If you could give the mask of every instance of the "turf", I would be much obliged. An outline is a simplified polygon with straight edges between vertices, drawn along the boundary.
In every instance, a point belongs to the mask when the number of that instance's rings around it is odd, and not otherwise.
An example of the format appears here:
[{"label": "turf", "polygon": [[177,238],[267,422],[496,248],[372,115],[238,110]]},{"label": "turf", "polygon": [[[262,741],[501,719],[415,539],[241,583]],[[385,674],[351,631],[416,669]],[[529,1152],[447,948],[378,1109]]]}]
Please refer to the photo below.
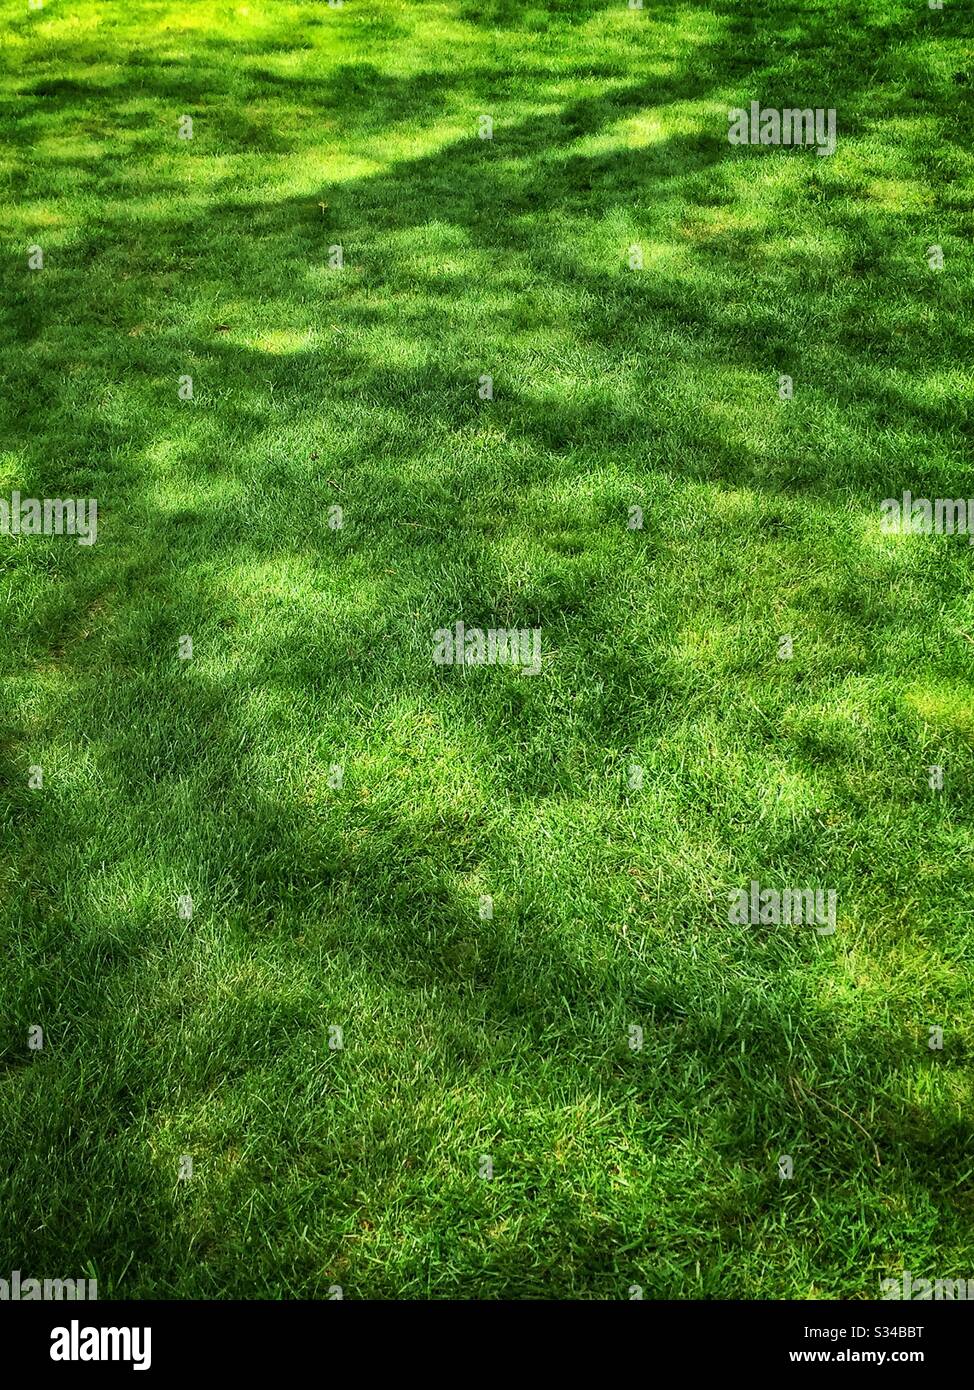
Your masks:
[{"label": "turf", "polygon": [[[881,498],[971,496],[971,64],[963,6],[894,0],[625,5],[625,0],[187,4],[46,0],[40,11],[10,6],[2,38],[2,496],[98,498],[98,541],[3,535],[0,758],[4,969],[0,978],[0,1276],[97,1277],[100,1297],[567,1298],[874,1298],[885,1276],[974,1276],[972,552],[965,537],[883,534]],[[727,111],[750,104],[837,109],[836,154],[729,145]],[[542,630],[543,671],[435,665],[432,633],[454,623]],[[728,894],[751,881],[836,890],[837,932],[728,922]]]}]

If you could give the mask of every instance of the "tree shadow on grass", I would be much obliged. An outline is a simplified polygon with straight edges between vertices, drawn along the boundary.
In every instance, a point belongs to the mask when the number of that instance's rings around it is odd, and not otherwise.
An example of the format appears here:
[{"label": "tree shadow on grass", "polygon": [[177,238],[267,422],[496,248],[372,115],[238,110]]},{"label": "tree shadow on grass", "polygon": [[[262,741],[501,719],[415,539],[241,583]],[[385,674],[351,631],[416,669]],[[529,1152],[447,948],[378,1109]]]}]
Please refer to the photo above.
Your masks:
[{"label": "tree shadow on grass", "polygon": [[[795,325],[769,304],[741,323],[739,295],[775,286],[817,330],[831,321],[833,292],[858,266],[819,265],[813,294],[796,299],[814,256],[754,268],[766,241],[745,222],[700,238],[710,213],[736,207],[749,161],[723,141],[725,89],[736,76],[773,75],[800,104],[827,88],[816,43],[864,74],[888,37],[913,35],[912,20],[837,43],[824,13],[809,17],[800,65],[777,69],[722,9],[720,40],[691,46],[682,69],[619,86],[498,127],[492,144],[471,136],[342,183],[327,196],[246,197],[218,182],[200,212],[153,209],[143,215],[136,285],[120,279],[136,221],[125,207],[102,211],[96,236],[75,227],[42,289],[13,277],[13,322],[35,346],[11,365],[12,399],[29,401],[42,362],[41,404],[11,411],[9,438],[25,496],[106,490],[103,536],[91,554],[18,553],[7,574],[28,595],[15,620],[33,655],[59,672],[42,694],[18,698],[4,777],[19,881],[14,936],[23,973],[9,994],[7,1057],[21,1057],[24,1020],[54,1017],[79,1076],[86,1060],[106,1075],[95,1104],[62,1105],[74,1083],[62,1072],[54,1106],[24,1142],[45,1072],[21,1093],[9,1153],[48,1147],[64,1170],[28,1201],[32,1252],[54,1268],[63,1249],[87,1250],[120,1278],[128,1228],[141,1222],[140,1259],[160,1271],[192,1258],[191,1224],[170,1246],[155,1234],[168,1217],[170,1172],[137,1157],[186,1085],[203,1111],[212,1088],[244,1089],[242,1115],[227,1120],[229,1152],[253,1109],[246,1080],[309,1087],[306,1055],[287,1050],[304,1032],[319,1041],[307,997],[223,1017],[219,969],[195,1006],[207,1019],[188,1052],[180,1050],[181,1000],[167,992],[157,963],[187,955],[169,897],[178,880],[197,881],[205,930],[258,956],[275,934],[309,933],[346,981],[388,985],[421,1016],[432,994],[451,1001],[458,1016],[543,1057],[558,1092],[609,1093],[647,1109],[687,1089],[666,1087],[672,1038],[712,1082],[725,1110],[707,1139],[732,1165],[765,1163],[768,1127],[806,1140],[824,1180],[860,1180],[871,1151],[853,1124],[831,1151],[789,1086],[791,1048],[800,1037],[805,1078],[833,1080],[845,1109],[833,1021],[784,948],[758,965],[749,942],[733,942],[735,980],[721,951],[693,959],[674,938],[654,979],[612,936],[613,896],[594,894],[584,942],[572,943],[571,883],[522,882],[487,924],[473,914],[484,872],[514,861],[521,824],[509,819],[502,770],[473,754],[474,795],[430,806],[449,781],[421,761],[409,793],[389,791],[421,734],[396,742],[394,716],[401,700],[435,711],[450,756],[477,747],[482,724],[512,745],[541,739],[557,707],[513,687],[461,685],[427,663],[429,628],[454,618],[583,628],[579,678],[603,627],[597,573],[516,581],[504,556],[542,471],[581,488],[594,444],[642,478],[641,437],[652,418],[670,428],[668,467],[787,502],[791,485],[762,471],[761,450],[731,434],[706,392],[730,365],[770,379],[795,350]],[[428,74],[396,79],[367,61],[342,64],[324,84],[251,74],[309,124],[324,109],[346,133],[434,120],[491,89],[491,68],[437,90]],[[919,1155],[957,1170],[972,1135],[966,1123],[936,1136],[904,1100],[914,1071],[908,1039],[893,1028],[848,1031],[864,1087],[887,1097],[875,1134],[902,1175]],[[609,1276],[639,1203],[594,1228],[572,1183],[561,1185],[549,1255],[579,1290]],[[663,715],[678,704],[681,687],[637,658],[616,657],[579,737],[620,736],[642,708]],[[895,325],[877,313],[870,333],[848,323],[814,348],[823,390],[858,382],[883,354],[899,362]],[[97,1189],[100,1149],[77,1137],[81,1126],[133,1134],[112,1213],[91,1212],[72,1237],[79,1172]],[[577,150],[659,106],[711,102],[710,123],[642,147]],[[955,439],[951,408],[869,379],[874,411],[922,436]],[[365,798],[337,803],[307,785],[360,729],[373,736],[387,764],[372,767],[359,747]],[[275,794],[260,749],[271,736],[296,749],[293,705],[320,710],[327,728]],[[270,1226],[285,1247],[292,1213],[320,1203],[322,1175],[311,1160],[311,1176],[271,1175]],[[187,270],[200,294],[246,301],[252,321],[209,330],[181,321],[179,293]],[[320,350],[275,352],[254,343],[288,328],[296,296],[337,327]],[[217,119],[235,149],[273,153],[290,147],[274,124],[235,105]],[[212,44],[202,67],[145,68],[146,101],[188,96],[229,51]],[[68,79],[39,79],[38,127],[112,95]],[[699,414],[677,425],[640,375],[686,390],[686,360],[661,361],[660,342],[693,359]],[[433,1060],[455,1085],[474,1093],[492,1054],[473,1034]],[[681,273],[626,270],[630,242],[679,247]],[[218,1216],[195,1214],[228,1290],[253,1287],[220,1244]],[[50,748],[53,795],[42,803],[23,790],[24,765],[38,743]],[[336,1208],[355,1212],[362,1172],[349,1157],[368,1135],[351,1121]],[[575,353],[571,392],[546,390],[536,368],[559,369],[544,332]],[[843,133],[862,134],[870,115],[868,82],[844,87]],[[633,1074],[625,1032],[637,1015],[659,1030],[642,1073]],[[514,461],[493,481],[469,447],[499,431]],[[500,1250],[487,1264],[501,1290],[531,1283],[521,1255]],[[47,157],[49,175],[117,178],[101,160]],[[770,977],[793,990],[797,1034],[755,984]],[[950,290],[941,289],[915,330],[931,354]],[[716,1175],[710,1200],[716,1246],[733,1188]],[[198,399],[180,415],[173,384],[185,364],[197,375]],[[256,1170],[245,1166],[226,1183],[239,1222]],[[477,21],[499,30],[537,21],[500,4]],[[818,227],[858,236],[858,214],[832,206]],[[118,906],[96,912],[98,874],[118,873]],[[827,501],[874,482],[867,473],[826,479]],[[175,667],[175,641],[192,629],[199,654],[192,669]],[[284,582],[290,567],[331,605],[319,611]],[[495,368],[499,389],[487,412],[474,395],[479,372]],[[33,600],[29,585],[49,561],[59,582],[49,598]],[[340,495],[348,532],[330,536],[322,513]],[[716,996],[739,1025],[731,1032],[710,1026],[707,1009]],[[119,828],[89,822],[91,797],[107,800]],[[458,500],[484,496],[490,518],[457,516]],[[87,289],[99,333],[71,321]],[[328,279],[328,247],[347,245],[346,271]],[[676,557],[654,555],[661,584],[679,580]],[[554,790],[559,779],[538,763],[530,795]],[[442,473],[423,476],[431,439],[443,445]],[[535,1097],[531,1067],[515,1055],[520,1094]],[[768,218],[784,217],[791,192],[768,193]],[[838,400],[866,428],[877,421],[850,396]],[[299,1123],[281,1133],[292,1153],[309,1143]],[[62,981],[81,982],[83,1005],[62,1003]],[[305,455],[320,420],[330,453]],[[624,383],[617,395],[599,395],[600,372]],[[596,505],[624,509],[614,483]],[[424,337],[420,363],[395,356]],[[465,1228],[475,1234],[485,1209],[476,1201]],[[289,1247],[305,1288],[316,1278]],[[145,1066],[128,1047],[135,1038],[151,1051]],[[77,900],[56,911],[66,880]],[[230,1026],[226,1048],[206,1050]]]}]

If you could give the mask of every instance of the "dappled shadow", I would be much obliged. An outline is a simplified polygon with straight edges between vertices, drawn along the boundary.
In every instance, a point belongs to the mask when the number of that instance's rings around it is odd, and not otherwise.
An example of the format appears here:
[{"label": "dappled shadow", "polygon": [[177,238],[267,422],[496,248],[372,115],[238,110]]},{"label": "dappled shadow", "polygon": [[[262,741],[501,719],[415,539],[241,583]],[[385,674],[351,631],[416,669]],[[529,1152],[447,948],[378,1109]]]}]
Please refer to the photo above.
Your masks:
[{"label": "dappled shadow", "polygon": [[[954,290],[928,276],[921,252],[933,234],[924,211],[879,213],[811,155],[734,150],[725,140],[727,106],[747,95],[839,105],[842,138],[866,141],[876,118],[876,64],[917,32],[912,16],[837,33],[834,12],[805,11],[799,39],[778,55],[766,43],[767,5],[746,19],[718,4],[701,32],[685,10],[609,16],[607,4],[512,6],[503,1],[458,12],[487,38],[650,22],[645,48],[607,27],[603,58],[530,51],[530,112],[502,64],[389,71],[380,47],[408,29],[378,25],[378,50],[305,77],[284,33],[225,43],[194,35],[192,57],[152,56],[85,79],[43,75],[23,80],[20,131],[35,146],[11,186],[69,188],[97,201],[72,225],[54,211],[44,278],[5,268],[7,473],[24,495],[98,495],[102,532],[91,552],[45,540],[7,552],[9,721],[2,741],[12,954],[3,1042],[13,1095],[3,1150],[59,1157],[43,1186],[27,1159],[8,1159],[34,1265],[55,1269],[84,1252],[120,1291],[133,1244],[141,1293],[180,1291],[200,1251],[207,1293],[326,1291],[330,1277],[293,1232],[317,1224],[323,1181],[335,1210],[359,1221],[363,1164],[398,1193],[403,1167],[441,1142],[432,1107],[451,1089],[470,1097],[461,1128],[473,1138],[506,1079],[527,1109],[546,1110],[543,1079],[575,1106],[585,1138],[609,1135],[625,1184],[592,1177],[604,1214],[588,1212],[584,1173],[562,1173],[539,1143],[520,1194],[492,1208],[474,1181],[456,1197],[463,1239],[547,1189],[555,1216],[536,1267],[499,1236],[480,1289],[618,1296],[630,1256],[615,1249],[649,1186],[648,1158],[676,1147],[693,1182],[702,1143],[709,1231],[667,1237],[686,1259],[720,1257],[776,1206],[778,1146],[796,1145],[822,1184],[874,1182],[906,1206],[920,1193],[943,1204],[951,1240],[964,1200],[937,1175],[960,1170],[972,1129],[910,1099],[916,1073],[934,1065],[900,1015],[882,1032],[834,1007],[832,973],[813,943],[729,933],[714,903],[760,864],[744,824],[717,825],[711,806],[752,786],[731,763],[742,747],[812,751],[809,803],[763,829],[764,864],[804,882],[824,863],[863,914],[897,902],[896,873],[879,882],[880,907],[856,901],[865,848],[841,821],[848,760],[834,764],[815,722],[791,736],[780,719],[801,683],[752,714],[745,701],[777,678],[773,662],[722,668],[735,694],[728,714],[678,645],[706,601],[731,625],[747,602],[747,568],[724,595],[690,563],[682,519],[626,532],[627,507],[658,483],[688,499],[696,482],[786,512],[806,544],[832,544],[797,507],[806,495],[864,525],[867,508],[899,483],[911,450],[913,490],[954,495],[963,408],[955,394],[922,393],[901,372],[921,353],[927,374],[953,370],[966,328],[945,339]],[[546,676],[437,670],[429,659],[430,631],[461,616],[471,625],[541,626],[551,636]],[[831,557],[847,586],[805,598],[812,620],[866,631],[878,647],[903,607],[887,571],[860,601],[863,558]],[[197,1121],[247,1249],[274,1252],[255,1276],[210,1211],[172,1197],[171,1165]],[[154,128],[191,100],[199,118],[184,172],[161,156],[148,188],[129,181]],[[843,458],[802,401],[768,425],[783,370],[840,419],[846,441],[882,434],[893,450]],[[327,1056],[326,1023],[351,1016],[369,1040],[353,1107]],[[908,172],[927,196],[938,142],[960,145],[956,90],[924,98],[937,127]],[[725,541],[780,569],[794,554],[761,513],[751,530],[729,523]],[[793,1076],[847,1111],[876,1096],[866,1139],[853,1122],[828,1131]],[[662,764],[641,808],[621,791],[622,770],[638,746]],[[371,1137],[363,1097],[383,1111],[387,1083],[399,1088],[404,1134]],[[262,1095],[321,1106],[322,1126],[260,1116]],[[964,591],[966,567],[911,577],[921,602]],[[685,785],[689,739],[711,739],[712,784]],[[903,875],[954,845],[931,816]],[[115,1209],[80,1216],[74,1190],[114,1180]],[[23,1061],[23,1032],[36,1017],[52,1020],[50,1055]],[[823,700],[858,668],[841,650],[817,677]],[[923,943],[940,971],[957,968],[958,930]],[[98,1172],[94,1132],[118,1141],[115,1179]],[[266,186],[226,159],[280,158]],[[174,894],[191,889],[199,907],[192,931],[173,915]],[[140,1219],[145,1203],[179,1232],[170,1248]],[[867,754],[884,795],[892,795],[885,740]],[[393,1060],[417,1046],[427,1074],[395,1073]],[[44,758],[44,797],[25,788],[25,767]],[[842,829],[822,828],[816,806],[831,794]],[[357,1232],[325,1252],[336,1269],[363,1237]],[[496,101],[494,140],[477,139],[477,117]],[[743,1170],[755,1184],[745,1219],[733,1183]],[[379,1297],[403,1288],[401,1269],[375,1275]],[[650,1039],[637,1058],[626,1041],[636,1019]],[[812,1220],[815,1188],[802,1189],[795,1215]],[[193,662],[175,657],[180,634],[194,635]],[[325,172],[296,179],[291,153]],[[334,762],[347,769],[341,792],[325,782]],[[492,919],[476,915],[483,892],[498,899]],[[494,400],[477,397],[481,373],[494,376]],[[757,206],[747,186],[774,167]],[[176,398],[181,375],[194,377],[194,400]],[[664,858],[678,835],[691,863]],[[355,163],[325,175],[355,140]],[[668,1272],[652,1292],[688,1290]],[[37,1117],[45,1084],[59,1103]]]}]

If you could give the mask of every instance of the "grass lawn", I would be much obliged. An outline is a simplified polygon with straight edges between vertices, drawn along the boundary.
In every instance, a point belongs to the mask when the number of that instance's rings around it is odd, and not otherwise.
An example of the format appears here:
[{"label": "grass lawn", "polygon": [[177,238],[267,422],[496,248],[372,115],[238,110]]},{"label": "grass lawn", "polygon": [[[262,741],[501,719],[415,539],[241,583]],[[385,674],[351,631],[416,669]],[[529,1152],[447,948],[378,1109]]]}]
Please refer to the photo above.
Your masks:
[{"label": "grass lawn", "polygon": [[[100,1297],[503,1298],[754,1298],[877,1297],[884,1276],[974,1277],[974,555],[966,536],[885,534],[881,499],[972,497],[972,68],[965,6],[905,0],[666,4],[600,0],[308,0],[250,4],[17,0],[0,39],[2,238],[0,497],[97,498],[97,537],[0,535],[0,821],[3,971],[0,975],[0,1276],[96,1277]],[[750,105],[836,109],[836,153],[729,144],[728,111]],[[434,663],[433,632],[461,620],[470,628],[541,629],[542,670]],[[729,922],[730,893],[751,883],[836,891],[836,929]]]}]

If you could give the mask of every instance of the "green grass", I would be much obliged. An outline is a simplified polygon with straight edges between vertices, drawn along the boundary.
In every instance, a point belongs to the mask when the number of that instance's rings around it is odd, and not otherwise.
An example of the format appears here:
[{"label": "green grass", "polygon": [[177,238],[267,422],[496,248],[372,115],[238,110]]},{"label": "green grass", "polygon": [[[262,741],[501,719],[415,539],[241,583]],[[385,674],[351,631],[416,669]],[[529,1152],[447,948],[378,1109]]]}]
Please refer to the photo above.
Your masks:
[{"label": "green grass", "polygon": [[[882,535],[878,502],[888,496],[970,497],[972,85],[964,6],[901,0],[667,4],[598,0],[191,4],[48,0],[39,13],[9,5],[2,43],[2,495],[98,498],[98,542],[0,536],[3,961],[0,983],[0,1276],[97,1277],[101,1297],[327,1297],[626,1298],[635,1283],[650,1297],[875,1297],[885,1275],[974,1277],[974,834],[974,555],[963,538]],[[726,111],[751,102],[837,109],[836,155],[730,146]],[[433,665],[432,631],[460,619],[470,627],[542,627],[543,673]],[[728,892],[750,882],[836,888],[839,930],[729,925]]]}]

